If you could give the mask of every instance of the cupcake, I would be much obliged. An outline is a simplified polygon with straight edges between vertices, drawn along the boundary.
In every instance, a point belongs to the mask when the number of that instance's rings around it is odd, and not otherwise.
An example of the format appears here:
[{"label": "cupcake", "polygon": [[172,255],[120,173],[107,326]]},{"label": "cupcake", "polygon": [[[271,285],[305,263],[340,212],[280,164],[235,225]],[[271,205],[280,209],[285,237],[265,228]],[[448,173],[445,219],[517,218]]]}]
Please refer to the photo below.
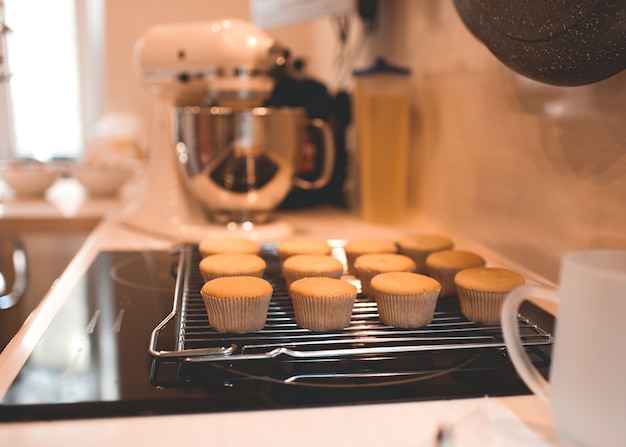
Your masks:
[{"label": "cupcake", "polygon": [[287,287],[295,280],[305,277],[328,277],[338,279],[342,276],[344,268],[343,263],[337,259],[329,255],[304,255],[295,255],[291,256],[284,261],[282,268],[283,274]]},{"label": "cupcake", "polygon": [[324,277],[307,277],[296,280],[292,283],[289,289],[294,309],[296,323],[299,327],[320,332],[343,329],[349,325],[351,318],[353,306],[357,295],[357,290],[354,285],[344,280]]},{"label": "cupcake", "polygon": [[393,253],[372,253],[359,256],[355,261],[354,266],[357,276],[361,283],[363,293],[367,296],[373,297],[370,283],[373,277],[380,273],[404,271],[405,272],[414,272],[416,266],[414,261],[407,256]]},{"label": "cupcake", "polygon": [[281,262],[284,262],[288,257],[299,254],[307,254],[330,255],[333,250],[326,240],[307,237],[294,237],[280,241],[277,245],[276,250]]},{"label": "cupcake", "polygon": [[380,321],[384,324],[402,328],[416,328],[424,326],[432,322],[437,301],[441,287],[440,283],[428,276],[416,273],[406,272],[389,272],[376,275],[371,281],[371,287],[377,304]]},{"label": "cupcake", "polygon": [[229,237],[227,238],[215,238],[205,239],[199,242],[198,247],[200,253],[202,257],[223,253],[236,253],[257,254],[261,251],[259,245],[255,242],[246,238],[236,237]]},{"label": "cupcake", "polygon": [[344,247],[347,263],[349,273],[356,276],[356,272],[354,268],[354,263],[357,257],[363,254],[376,253],[396,253],[398,249],[397,245],[390,241],[375,239],[361,239],[357,240],[351,240],[346,243]]},{"label": "cupcake", "polygon": [[413,234],[403,237],[398,241],[399,253],[406,255],[412,258],[416,264],[416,273],[427,274],[428,272],[425,260],[428,255],[434,252],[445,250],[449,250],[453,248],[453,241],[445,237],[432,234]]},{"label": "cupcake", "polygon": [[469,251],[457,250],[442,250],[427,256],[426,261],[429,276],[433,277],[441,284],[442,288],[440,292],[440,296],[453,296],[457,294],[454,277],[459,271],[469,268],[480,267],[486,266],[486,260],[479,255]]},{"label": "cupcake", "polygon": [[210,326],[218,332],[239,333],[247,333],[260,330],[265,326],[269,305],[273,291],[271,284],[262,278],[245,276],[227,277],[217,278],[205,283],[201,289],[201,293],[206,309]]},{"label": "cupcake", "polygon": [[264,259],[257,255],[252,254],[234,253],[221,253],[202,258],[199,264],[199,270],[204,281],[209,281],[218,277],[233,276],[249,276],[262,277],[266,267],[266,263]]},{"label": "cupcake", "polygon": [[500,324],[502,303],[509,292],[525,283],[524,277],[517,272],[502,268],[495,268],[474,268],[466,269],[457,273],[454,279],[457,289],[462,313],[468,320],[487,325]]}]

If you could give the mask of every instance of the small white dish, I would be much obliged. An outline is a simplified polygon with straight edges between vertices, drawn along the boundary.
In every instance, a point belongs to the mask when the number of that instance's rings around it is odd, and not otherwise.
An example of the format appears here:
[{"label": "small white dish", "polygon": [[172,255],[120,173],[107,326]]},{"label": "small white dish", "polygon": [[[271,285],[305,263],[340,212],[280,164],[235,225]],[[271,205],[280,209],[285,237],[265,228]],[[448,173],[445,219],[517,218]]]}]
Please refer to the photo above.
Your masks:
[{"label": "small white dish", "polygon": [[70,173],[87,191],[92,196],[96,196],[103,197],[116,195],[119,191],[133,175],[133,171],[127,167],[111,165],[106,165],[86,164],[84,165],[75,165],[70,167]]},{"label": "small white dish", "polygon": [[43,197],[45,191],[53,185],[62,174],[60,167],[36,162],[26,162],[17,160],[0,163],[0,179],[15,193],[16,197],[32,198],[39,197]]}]

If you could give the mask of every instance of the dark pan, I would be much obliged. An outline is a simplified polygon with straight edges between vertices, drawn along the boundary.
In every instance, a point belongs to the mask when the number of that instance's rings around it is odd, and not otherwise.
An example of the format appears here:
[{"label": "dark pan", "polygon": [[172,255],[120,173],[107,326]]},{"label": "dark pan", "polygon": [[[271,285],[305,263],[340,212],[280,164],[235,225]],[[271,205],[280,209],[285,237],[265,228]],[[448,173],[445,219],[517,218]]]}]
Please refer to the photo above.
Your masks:
[{"label": "dark pan", "polygon": [[456,8],[469,30],[488,47],[491,52],[508,67],[520,74],[532,79],[549,84],[563,86],[572,86],[589,84],[603,80],[620,72],[626,68],[626,0],[453,0]]}]

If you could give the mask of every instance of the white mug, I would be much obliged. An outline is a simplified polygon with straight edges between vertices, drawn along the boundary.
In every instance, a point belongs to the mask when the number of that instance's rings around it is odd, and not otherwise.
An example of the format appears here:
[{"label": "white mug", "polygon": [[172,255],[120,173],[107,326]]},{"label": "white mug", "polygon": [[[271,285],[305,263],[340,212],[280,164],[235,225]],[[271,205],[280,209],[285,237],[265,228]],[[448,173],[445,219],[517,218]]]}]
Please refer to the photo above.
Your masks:
[{"label": "white mug", "polygon": [[[502,329],[507,349],[519,375],[534,393],[549,402],[559,437],[566,446],[618,446],[626,442],[626,250],[593,250],[572,253],[564,257],[561,264],[559,286],[555,289],[529,284],[520,287],[509,294],[502,307]],[[543,299],[557,302],[559,306],[554,337],[554,344],[549,384],[540,374],[526,355],[520,340],[517,319],[518,308],[523,301],[532,298]]]}]

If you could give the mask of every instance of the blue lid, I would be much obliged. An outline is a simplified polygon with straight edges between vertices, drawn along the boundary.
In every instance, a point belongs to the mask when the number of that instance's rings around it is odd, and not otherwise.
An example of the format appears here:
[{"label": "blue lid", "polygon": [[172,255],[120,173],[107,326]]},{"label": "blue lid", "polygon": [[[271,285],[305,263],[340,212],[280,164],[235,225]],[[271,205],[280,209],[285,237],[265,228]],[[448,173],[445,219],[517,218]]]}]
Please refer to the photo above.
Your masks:
[{"label": "blue lid", "polygon": [[406,75],[410,75],[411,71],[409,68],[391,65],[385,59],[381,57],[377,57],[375,60],[373,65],[367,68],[352,71],[354,76],[361,76],[379,74],[389,74]]}]

